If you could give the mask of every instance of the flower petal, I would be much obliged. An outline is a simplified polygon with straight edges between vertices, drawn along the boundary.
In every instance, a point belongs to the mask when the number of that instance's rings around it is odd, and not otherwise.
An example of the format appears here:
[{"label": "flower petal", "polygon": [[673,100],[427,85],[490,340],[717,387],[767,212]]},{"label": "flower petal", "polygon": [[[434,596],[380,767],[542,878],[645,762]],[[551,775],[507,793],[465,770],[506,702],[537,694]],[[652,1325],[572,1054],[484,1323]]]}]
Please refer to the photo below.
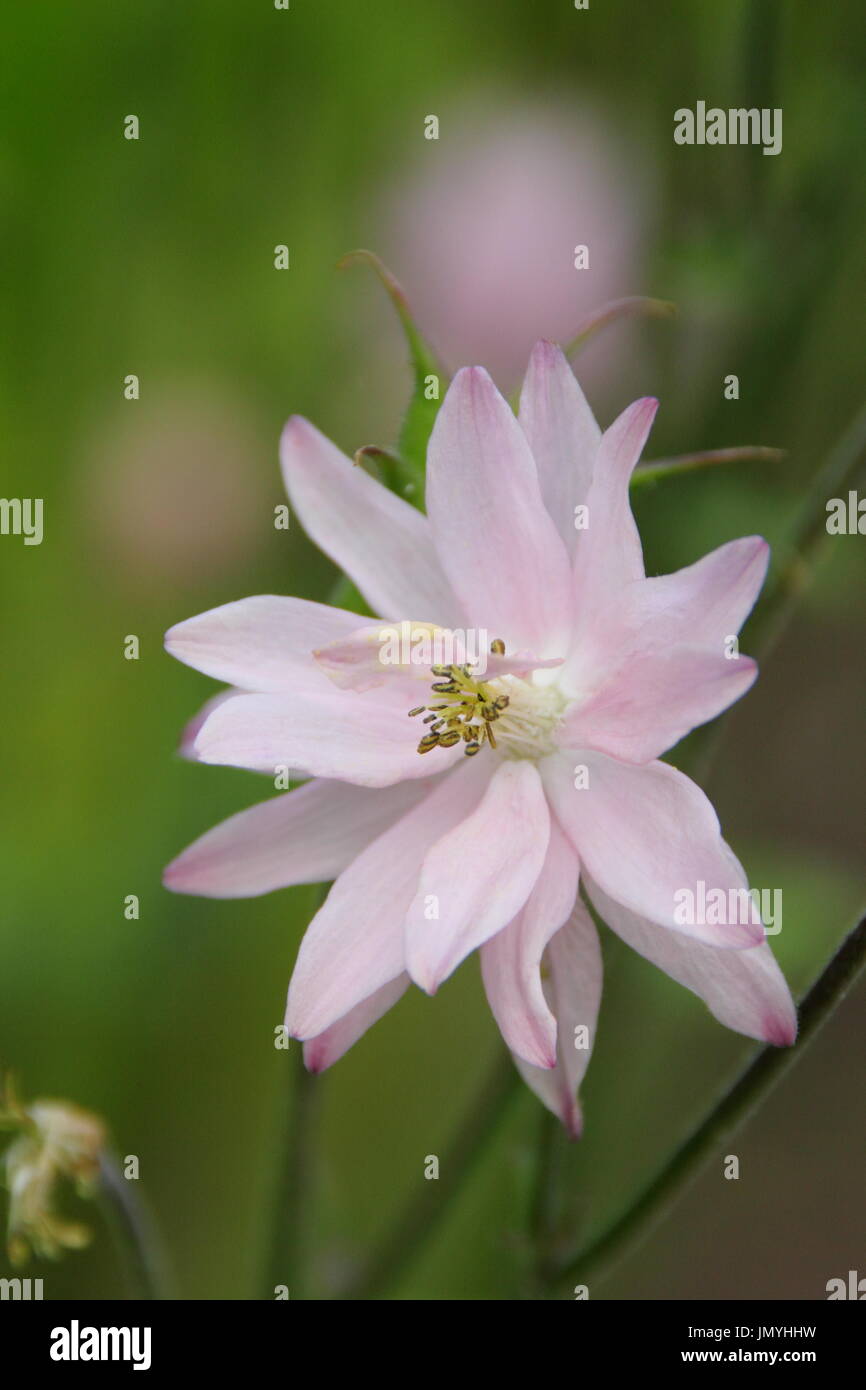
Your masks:
[{"label": "flower petal", "polygon": [[180,756],[191,761],[198,761],[198,756],[195,747],[195,742],[199,732],[212,712],[222,704],[240,694],[245,693],[234,687],[230,687],[217,693],[208,700],[187,723],[183,728],[178,750]]},{"label": "flower petal", "polygon": [[498,766],[478,806],[460,824],[440,838],[426,856],[417,889],[406,918],[406,965],[413,980],[431,994],[467,955],[500,930],[516,916],[528,898],[540,874],[548,846],[550,821],[541,781],[534,765],[527,761],[504,761]]},{"label": "flower petal", "polygon": [[543,502],[556,525],[569,554],[573,554],[577,535],[575,527],[575,506],[586,501],[591,483],[601,432],[563,351],[551,342],[540,341],[532,351],[520,398],[519,420],[535,460]]},{"label": "flower petal", "polygon": [[511,410],[483,368],[464,368],[456,374],[436,419],[428,450],[427,505],[436,546],[443,566],[467,614],[507,644],[507,648],[526,646],[544,655],[561,655],[572,617],[568,555],[542,499],[536,467],[525,436]]},{"label": "flower petal", "polygon": [[310,1072],[319,1073],[330,1067],[353,1046],[356,1041],[396,1003],[411,982],[404,972],[381,987],[339,1019],[323,1032],[305,1042],[303,1046],[304,1063]]},{"label": "flower petal", "polygon": [[578,1097],[578,1090],[592,1055],[602,988],[602,957],[596,929],[583,903],[578,899],[568,922],[553,937],[547,949],[549,976],[544,988],[557,1023],[557,1057],[555,1069],[546,1069],[528,1065],[522,1057],[515,1055],[514,1060],[522,1077],[548,1109],[558,1116],[571,1137],[579,1139],[582,1129],[582,1115]]},{"label": "flower petal", "polygon": [[429,793],[430,783],[407,782],[383,789],[372,789],[320,778],[239,812],[205,833],[180,854],[164,871],[164,886],[176,892],[222,898],[254,896],[295,884],[327,882],[337,877],[368,844]]},{"label": "flower petal", "polygon": [[[682,893],[707,894],[720,888],[725,893],[747,887],[744,874],[722,839],[715,811],[703,792],[679,770],[657,761],[636,768],[596,752],[549,756],[539,765],[552,807],[580,857],[582,868],[616,901],[640,915],[716,947],[743,948],[764,940],[763,926],[752,922],[714,925],[706,922],[680,923],[678,909]],[[574,765],[586,767],[589,785],[575,787]]]},{"label": "flower petal", "polygon": [[629,590],[623,597],[625,610],[622,623],[634,651],[676,646],[700,647],[711,653],[724,653],[727,640],[739,632],[755,602],[765,579],[769,558],[769,547],[763,537],[751,536],[732,541],[707,554],[695,563],[670,574],[646,579]]},{"label": "flower petal", "polygon": [[741,655],[730,659],[698,649],[681,647],[666,651],[646,652],[627,661],[585,701],[574,704],[557,729],[557,740],[562,747],[599,750],[628,763],[645,763],[659,756],[695,728],[718,715],[749,689],[757,676],[757,663]]},{"label": "flower petal", "polygon": [[403,973],[405,965],[403,924],[417,885],[422,863],[432,841],[465,819],[476,806],[489,780],[490,769],[478,760],[467,760],[433,789],[432,794],[372,842],[339,877],[304,935],[289,990],[286,1021],[292,1035],[307,1039],[317,1036],[387,983]]},{"label": "flower petal", "polygon": [[793,1044],[797,1031],[796,1010],[788,987],[767,943],[737,951],[720,950],[667,930],[631,912],[605,894],[592,880],[586,880],[587,891],[600,916],[627,944],[678,982],[703,999],[714,1016],[724,1025],[748,1036],[783,1046]]},{"label": "flower petal", "polygon": [[395,620],[411,612],[439,622],[461,624],[462,616],[435,552],[427,518],[417,509],[388,490],[350,460],[306,420],[296,415],[288,421],[281,440],[281,462],[288,494],[308,536],[352,578],[375,612]]},{"label": "flower petal", "polygon": [[417,750],[419,735],[415,722],[408,719],[407,700],[401,704],[386,698],[390,691],[364,695],[337,689],[322,672],[313,673],[321,686],[312,683],[288,695],[242,694],[220,704],[205,721],[195,740],[195,756],[204,763],[234,766],[272,774],[283,765],[303,775],[336,779],[371,787],[383,787],[402,780],[429,777],[446,769],[462,756],[461,747],[434,750],[423,756]]},{"label": "flower petal", "polygon": [[630,661],[679,648],[693,648],[710,656],[730,659],[731,643],[750,612],[765,577],[770,549],[761,537],[747,537],[723,545],[694,564],[668,575],[639,579],[606,598],[599,594],[597,608],[583,624],[579,640],[562,674],[566,684],[578,695],[587,689],[592,690]]},{"label": "flower petal", "polygon": [[556,1023],[545,998],[540,971],[542,956],[551,937],[563,924],[572,912],[578,892],[578,861],[573,849],[556,823],[552,820],[547,854],[536,885],[517,917],[481,947],[481,968],[487,997],[504,1039],[511,1050],[533,1066],[550,1068],[556,1065]]},{"label": "flower petal", "polygon": [[176,625],[166,633],[165,645],[169,653],[193,668],[245,690],[263,692],[292,691],[300,671],[313,665],[312,650],[343,638],[370,621],[366,618],[318,603],[290,597],[257,596],[220,606]]},{"label": "flower petal", "polygon": [[578,633],[581,637],[597,625],[610,602],[628,585],[644,577],[641,542],[631,510],[629,492],[630,478],[647,438],[659,404],[654,398],[643,398],[629,406],[602,435],[596,456],[592,482],[587,497],[587,526],[578,532],[574,562],[573,579]]}]

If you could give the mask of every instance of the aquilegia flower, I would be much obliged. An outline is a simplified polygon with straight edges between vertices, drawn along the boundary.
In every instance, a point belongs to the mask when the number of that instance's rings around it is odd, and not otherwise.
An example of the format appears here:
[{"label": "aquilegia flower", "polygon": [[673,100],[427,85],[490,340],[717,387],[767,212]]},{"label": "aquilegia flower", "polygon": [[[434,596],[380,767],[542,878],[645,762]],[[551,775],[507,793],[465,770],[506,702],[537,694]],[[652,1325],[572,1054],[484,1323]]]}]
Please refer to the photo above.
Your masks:
[{"label": "aquilegia flower", "polygon": [[[166,636],[171,654],[233,688],[209,704],[190,738],[193,757],[270,773],[287,764],[310,781],[235,816],[197,840],[167,869],[166,884],[176,891],[222,897],[254,895],[292,884],[336,880],[303,938],[289,990],[286,1022],[314,1071],[330,1066],[414,982],[430,994],[477,948],[492,1013],[526,1081],[575,1135],[581,1127],[577,1090],[590,1056],[602,988],[598,936],[578,884],[602,920],[628,943],[702,998],[720,1021],[737,1031],[781,1045],[794,1041],[794,1006],[756,914],[726,911],[747,894],[747,881],[703,792],[659,757],[688,731],[719,714],[751,685],[757,668],[732,642],[763,584],[768,551],[758,536],[732,541],[674,575],[646,579],[628,484],[655,415],[656,401],[640,399],[602,435],[560,349],[542,341],[532,355],[517,418],[480,367],[458,372],[439,411],[428,449],[426,516],[376,482],[302,418],[290,419],[282,439],[282,465],[291,501],[310,537],[350,576],[381,621],[295,598],[254,596],[176,625]],[[490,637],[479,660],[478,633]]]}]

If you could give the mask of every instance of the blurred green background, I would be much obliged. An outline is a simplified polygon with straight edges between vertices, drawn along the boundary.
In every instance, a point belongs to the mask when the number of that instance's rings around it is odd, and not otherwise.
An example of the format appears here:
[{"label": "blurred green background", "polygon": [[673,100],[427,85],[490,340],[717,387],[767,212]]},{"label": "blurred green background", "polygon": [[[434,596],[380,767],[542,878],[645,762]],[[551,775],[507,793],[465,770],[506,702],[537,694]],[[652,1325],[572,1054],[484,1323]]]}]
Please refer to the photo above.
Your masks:
[{"label": "blurred green background", "polygon": [[[641,3],[499,0],[408,5],[397,0],[170,3],[46,2],[7,14],[0,149],[5,324],[0,381],[3,495],[45,497],[44,544],[0,537],[3,659],[0,1058],[16,1069],[26,1095],[66,1096],[108,1118],[120,1153],[140,1155],[142,1184],[169,1246],[182,1299],[259,1298],[292,1060],[272,1042],[313,891],[301,888],[242,903],[172,897],[159,884],[162,866],[206,827],[268,793],[254,775],[184,763],[174,753],[182,726],[215,687],[162,653],[164,628],[203,609],[259,591],[325,597],[333,573],[298,530],[274,531],[279,430],[290,412],[305,413],[347,450],[393,440],[409,379],[400,335],[369,271],[334,269],[342,253],[364,244],[384,254],[419,304],[434,291],[456,366],[468,286],[484,278],[494,250],[513,271],[469,317],[503,343],[516,281],[538,296],[538,337],[602,299],[644,292],[677,301],[677,321],[609,329],[580,363],[602,424],[640,393],[662,398],[651,456],[743,443],[782,445],[788,458],[661,484],[638,503],[650,573],[674,569],[733,536],[763,532],[781,558],[809,481],[864,401],[866,14],[859,3]],[[798,993],[856,917],[863,891],[865,540],[831,539],[813,583],[751,696],[731,716],[707,788],[753,883],[784,890],[784,928],[774,945]],[[825,1281],[865,1262],[862,987],[734,1144],[743,1176],[723,1181],[721,1155],[649,1241],[592,1291],[592,1298],[824,1298]],[[432,1002],[414,991],[321,1080],[322,1126],[306,1209],[313,1213],[306,1289],[320,1298],[364,1255],[448,1139],[499,1044],[472,959]],[[588,1236],[603,1228],[751,1051],[683,991],[606,937],[607,980],[596,1051],[584,1089],[587,1137],[567,1154],[569,1219]],[[515,1296],[527,1255],[527,1188],[541,1110],[528,1092],[517,1100],[474,1176],[391,1298],[492,1299]],[[516,205],[553,229],[576,300],[549,286],[545,254],[511,243],[507,217],[495,248],[472,236],[473,163],[499,135]],[[675,147],[673,111],[697,102],[783,108],[784,149]],[[43,1268],[46,1297],[113,1298],[122,1286],[102,1227],[89,1251]],[[547,181],[566,201],[534,192],[550,119],[579,166]],[[584,214],[593,228],[589,272],[570,269]],[[141,660],[123,660],[123,638],[139,635]],[[723,377],[739,374],[740,400],[723,399]],[[291,269],[274,270],[274,245],[290,246]],[[140,376],[141,399],[123,400],[126,374]],[[140,895],[140,921],[123,918],[128,893]],[[140,140],[122,138],[127,114],[140,117]],[[440,117],[439,142],[423,139],[427,114]],[[542,138],[512,138],[521,121]]]}]

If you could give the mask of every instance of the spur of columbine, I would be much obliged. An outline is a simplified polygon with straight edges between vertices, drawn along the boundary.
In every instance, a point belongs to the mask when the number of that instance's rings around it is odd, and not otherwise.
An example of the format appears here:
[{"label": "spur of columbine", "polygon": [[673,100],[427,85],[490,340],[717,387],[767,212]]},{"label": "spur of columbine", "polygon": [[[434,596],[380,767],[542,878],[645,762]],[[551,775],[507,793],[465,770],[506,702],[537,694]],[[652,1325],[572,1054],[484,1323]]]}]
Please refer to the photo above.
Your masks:
[{"label": "spur of columbine", "polygon": [[[683,901],[742,903],[748,883],[702,790],[659,757],[691,729],[718,715],[752,685],[757,667],[734,642],[766,575],[768,545],[758,536],[732,541],[675,574],[647,578],[628,485],[658,405],[639,399],[602,434],[561,350],[543,341],[534,348],[516,416],[482,368],[457,373],[439,411],[428,448],[426,515],[375,481],[301,417],[288,421],[281,443],[282,468],[292,505],[311,539],[350,577],[380,621],[298,598],[258,596],[225,605],[171,628],[165,643],[174,656],[231,687],[211,701],[187,733],[184,750],[198,760],[270,773],[287,765],[309,781],[246,810],[206,833],[168,867],[165,882],[175,891],[218,897],[250,896],[298,883],[335,882],[302,940],[288,995],[287,1025],[314,1071],[332,1065],[414,982],[430,994],[477,948],[491,1010],[525,1080],[574,1135],[581,1130],[578,1090],[594,1040],[602,982],[600,946],[589,908],[630,946],[701,997],[718,1020],[741,1033],[784,1046],[796,1036],[795,1008],[755,912],[682,912]],[[407,630],[414,640],[402,658],[385,644]],[[487,649],[467,654],[477,633],[489,634]]]}]

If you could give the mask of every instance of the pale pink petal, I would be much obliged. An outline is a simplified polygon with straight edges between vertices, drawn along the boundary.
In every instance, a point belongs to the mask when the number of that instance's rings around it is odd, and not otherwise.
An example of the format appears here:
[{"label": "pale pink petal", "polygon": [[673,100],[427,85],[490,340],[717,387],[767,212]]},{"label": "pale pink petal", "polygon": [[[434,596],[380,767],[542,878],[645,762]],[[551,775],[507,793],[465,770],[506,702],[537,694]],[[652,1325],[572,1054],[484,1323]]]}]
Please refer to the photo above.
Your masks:
[{"label": "pale pink petal", "polygon": [[305,419],[295,416],[286,424],[281,443],[282,470],[290,499],[307,534],[353,580],[375,613],[394,620],[415,612],[426,620],[458,625],[464,620],[435,553],[428,519],[416,508],[394,494],[349,459]]},{"label": "pale pink petal", "polygon": [[659,404],[654,398],[643,398],[629,406],[602,435],[596,456],[592,482],[586,499],[587,525],[578,534],[574,563],[574,598],[579,632],[590,629],[613,598],[627,586],[644,576],[641,542],[631,510],[629,492],[631,475],[646,441]]},{"label": "pale pink petal", "polygon": [[427,505],[436,546],[442,564],[466,612],[496,638],[504,639],[508,652],[523,645],[545,656],[561,654],[572,616],[568,555],[543,502],[535,464],[523,430],[486,372],[480,368],[464,368],[456,374],[438,414],[428,448]]},{"label": "pale pink petal", "polygon": [[241,811],[202,835],[166,868],[163,881],[172,891],[221,898],[254,896],[295,884],[328,882],[338,876],[368,844],[431,791],[430,783],[407,782],[376,790],[341,782],[318,779]]},{"label": "pale pink petal", "polygon": [[599,427],[565,356],[560,348],[547,341],[540,341],[533,349],[520,397],[519,420],[535,459],[543,501],[571,555],[578,535],[575,528],[575,506],[586,502],[601,434]]},{"label": "pale pink petal", "polygon": [[487,997],[504,1039],[511,1050],[535,1067],[553,1067],[556,1062],[556,1022],[545,998],[540,971],[543,952],[553,934],[557,932],[572,912],[578,891],[578,861],[573,849],[555,822],[551,820],[548,850],[540,875],[526,903],[516,918],[481,947],[481,968]]},{"label": "pale pink petal", "polygon": [[539,1098],[562,1122],[571,1137],[579,1139],[582,1128],[582,1115],[577,1093],[592,1055],[602,988],[602,957],[595,926],[583,903],[578,899],[568,922],[551,939],[545,959],[549,972],[544,989],[557,1024],[557,1061],[553,1070],[531,1066],[518,1054],[513,1057],[523,1078]]},{"label": "pale pink petal", "polygon": [[169,653],[193,668],[245,690],[263,692],[292,691],[300,671],[311,666],[313,649],[344,638],[370,619],[318,603],[291,597],[257,596],[223,605],[173,626],[165,635],[165,645]]},{"label": "pale pink petal", "polygon": [[211,713],[195,739],[195,752],[201,762],[239,767],[271,774],[284,765],[301,775],[329,778],[380,788],[405,779],[425,778],[445,770],[462,756],[461,746],[419,754],[417,748],[420,735],[416,720],[409,720],[406,700],[400,706],[388,700],[382,691],[364,695],[338,690],[322,672],[315,673],[322,687],[299,687],[291,696],[244,694],[225,701]]},{"label": "pale pink petal", "polygon": [[576,692],[623,666],[629,658],[647,656],[677,647],[693,647],[711,655],[728,657],[732,650],[731,638],[736,636],[752,607],[765,577],[770,549],[762,538],[753,536],[726,543],[694,564],[668,575],[638,580],[612,596],[608,603],[602,598],[593,623],[586,627],[567,667],[566,678]]},{"label": "pale pink petal", "polygon": [[[659,761],[633,767],[598,752],[550,755],[540,765],[545,787],[556,815],[578,853],[583,869],[615,900],[640,915],[716,947],[741,948],[759,943],[765,937],[761,925],[749,922],[717,925],[702,921],[686,924],[677,920],[683,892],[698,894],[718,889],[727,892],[747,887],[744,875],[722,839],[715,811],[703,792],[680,771]],[[574,772],[575,767],[586,768],[588,785]]]},{"label": "pale pink petal", "polygon": [[440,837],[426,856],[417,889],[406,918],[406,965],[413,980],[431,994],[468,954],[508,924],[522,908],[540,875],[548,845],[550,820],[541,781],[534,764],[527,761],[504,761],[498,766],[478,807],[450,832]]},{"label": "pale pink petal", "polygon": [[183,729],[178,749],[180,756],[191,761],[198,761],[198,755],[195,749],[195,741],[199,732],[212,712],[228,700],[244,692],[233,687],[219,692],[210,698],[187,723]]},{"label": "pale pink petal", "polygon": [[750,688],[757,674],[757,666],[749,657],[739,656],[730,659],[695,648],[678,648],[643,653],[628,660],[587,699],[573,705],[557,729],[557,741],[563,747],[599,750],[628,763],[644,763],[658,757],[696,727],[717,716]]},{"label": "pale pink petal", "polygon": [[636,951],[705,1001],[712,1014],[724,1025],[748,1036],[783,1046],[794,1043],[797,1030],[796,1010],[788,987],[767,943],[736,951],[720,950],[670,931],[633,913],[612,899],[590,880],[586,880],[587,891],[601,918]]},{"label": "pale pink petal", "polygon": [[386,1013],[404,993],[410,983],[408,975],[404,973],[384,985],[352,1009],[323,1032],[305,1042],[303,1046],[304,1061],[308,1070],[315,1073],[324,1071],[342,1057],[366,1031]]},{"label": "pale pink petal", "polygon": [[494,679],[506,674],[526,675],[534,669],[553,668],[562,664],[562,658],[543,659],[528,651],[505,654],[490,652],[476,629],[465,631],[441,628],[436,625],[405,620],[398,624],[379,623],[364,627],[316,651],[314,660],[339,688],[362,692],[405,677],[429,686],[436,677],[431,674],[431,665],[468,665],[477,679]]},{"label": "pale pink petal", "polygon": [[622,625],[633,650],[649,650],[669,646],[693,646],[714,653],[724,653],[727,640],[738,633],[755,602],[764,581],[769,561],[769,547],[762,537],[753,536],[738,539],[723,545],[689,566],[667,575],[648,578],[623,594],[624,611]]},{"label": "pale pink petal", "polygon": [[488,761],[479,759],[466,760],[432,790],[431,795],[373,841],[337,879],[320,911],[314,917],[303,938],[289,989],[286,1022],[292,1034],[307,1040],[323,1032],[369,996],[405,971],[404,922],[417,887],[421,866],[430,846],[469,816],[482,796],[491,774]]}]

